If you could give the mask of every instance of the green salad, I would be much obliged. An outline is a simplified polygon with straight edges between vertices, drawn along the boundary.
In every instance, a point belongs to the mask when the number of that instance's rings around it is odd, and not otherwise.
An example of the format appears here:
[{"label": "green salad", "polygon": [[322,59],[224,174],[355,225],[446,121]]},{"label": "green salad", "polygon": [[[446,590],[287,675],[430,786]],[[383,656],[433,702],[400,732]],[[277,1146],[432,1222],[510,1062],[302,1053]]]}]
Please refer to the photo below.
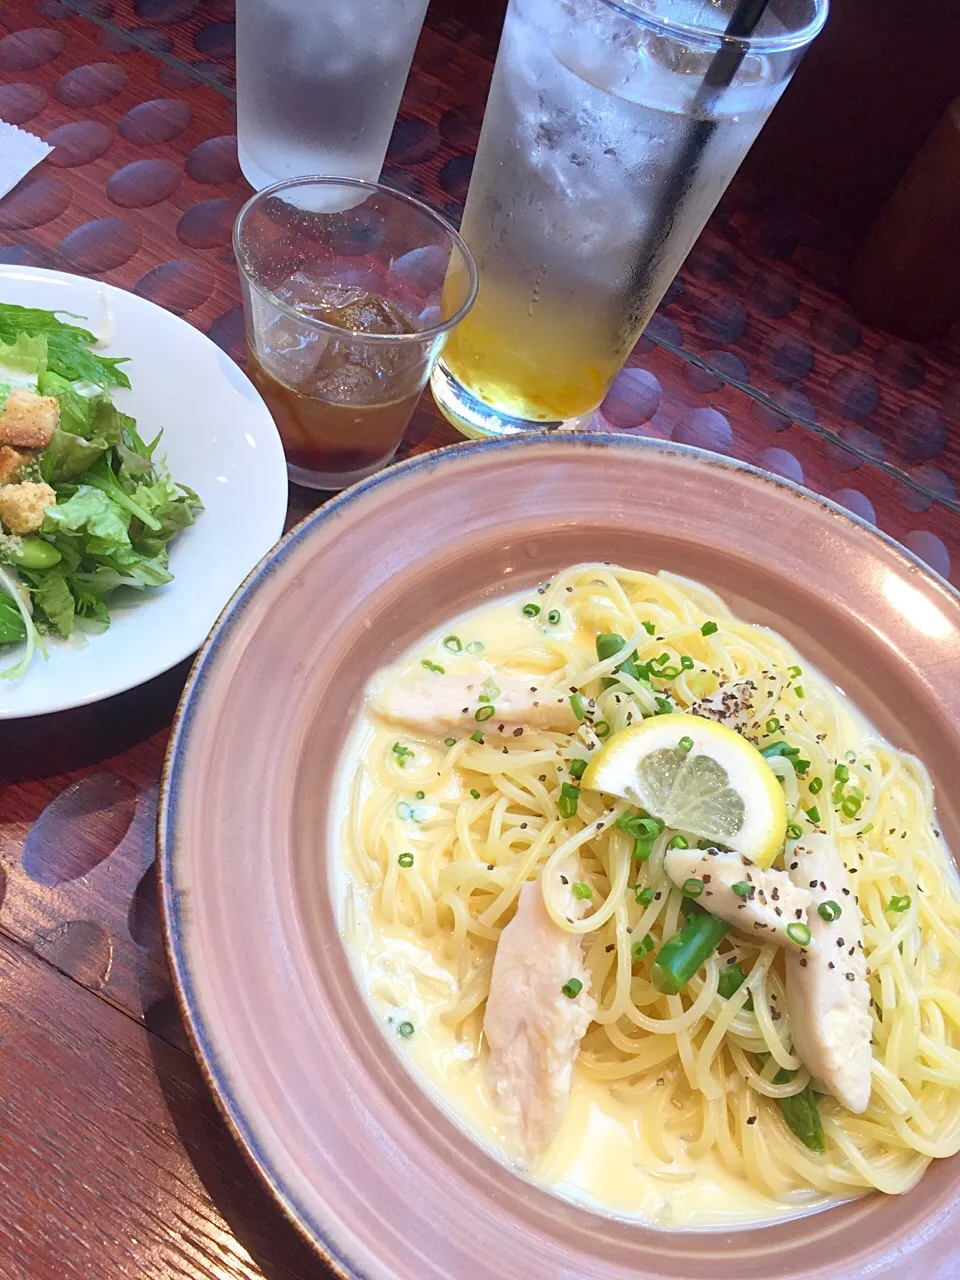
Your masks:
[{"label": "green salad", "polygon": [[162,433],[145,443],[133,418],[115,408],[110,389],[131,386],[120,361],[94,351],[95,335],[46,311],[0,303],[0,646],[25,645],[22,656],[0,674],[9,680],[23,676],[38,649],[46,656],[44,635],[70,636],[79,631],[103,631],[110,623],[109,597],[123,586],[140,590],[169,583],[168,545],[203,507],[194,491],[172,479],[157,451]]}]

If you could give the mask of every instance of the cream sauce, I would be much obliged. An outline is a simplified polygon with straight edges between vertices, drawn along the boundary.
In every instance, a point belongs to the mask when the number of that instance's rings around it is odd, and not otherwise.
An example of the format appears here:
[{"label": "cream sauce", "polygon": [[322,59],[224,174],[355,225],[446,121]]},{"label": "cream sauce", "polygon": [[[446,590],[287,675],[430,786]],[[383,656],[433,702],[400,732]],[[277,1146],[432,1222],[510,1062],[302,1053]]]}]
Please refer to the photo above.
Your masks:
[{"label": "cream sauce", "polygon": [[[478,1041],[461,1041],[442,1018],[442,1011],[455,1003],[458,985],[452,965],[443,954],[444,934],[430,940],[378,916],[375,894],[351,874],[350,804],[355,802],[356,764],[398,737],[396,727],[382,727],[364,715],[351,733],[338,766],[331,847],[344,849],[346,856],[333,867],[343,935],[362,986],[383,1023],[388,1040],[415,1077],[452,1117],[489,1151],[507,1162],[506,1143],[485,1078],[483,1050]],[[558,1194],[604,1213],[662,1228],[695,1230],[767,1225],[834,1203],[812,1190],[785,1204],[762,1194],[728,1171],[715,1154],[694,1158],[686,1152],[687,1142],[671,1139],[672,1159],[665,1162],[647,1136],[662,1129],[655,1076],[641,1099],[618,1100],[608,1084],[593,1080],[576,1068],[572,1096],[562,1127],[535,1171],[523,1171],[529,1178]],[[458,658],[457,673],[494,672],[530,643],[531,629],[517,606],[538,597],[529,591],[480,606],[422,641],[375,682],[422,676],[421,656],[437,658],[436,643],[453,632],[464,642],[482,642],[483,653]],[[592,634],[564,635],[592,655]],[[415,1033],[406,1039],[397,1030],[405,1022],[413,1023]]]}]

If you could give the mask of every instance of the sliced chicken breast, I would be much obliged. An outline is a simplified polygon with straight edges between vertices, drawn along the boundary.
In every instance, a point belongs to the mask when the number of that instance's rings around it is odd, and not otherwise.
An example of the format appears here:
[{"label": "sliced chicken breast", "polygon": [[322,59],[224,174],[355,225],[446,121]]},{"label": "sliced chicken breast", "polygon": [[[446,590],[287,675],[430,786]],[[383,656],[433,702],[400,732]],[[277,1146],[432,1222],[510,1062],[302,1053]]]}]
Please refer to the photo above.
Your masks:
[{"label": "sliced chicken breast", "polygon": [[[452,732],[481,729],[486,733],[514,734],[516,727],[574,732],[579,724],[567,696],[537,677],[496,676],[492,681],[498,691],[490,701],[484,701],[486,676],[431,675],[405,683],[391,684],[375,694],[371,702],[372,710],[386,719],[403,724],[415,732],[438,736]],[[478,722],[475,715],[482,707],[493,707],[494,715]]]},{"label": "sliced chicken breast", "polygon": [[756,690],[756,686],[753,681],[746,680],[721,686],[715,693],[698,701],[689,707],[689,713],[719,722],[736,731],[742,731],[753,719],[753,703]]},{"label": "sliced chicken breast", "polygon": [[[794,1049],[817,1082],[851,1112],[862,1113],[870,1101],[872,1064],[870,998],[863,947],[861,915],[845,865],[830,837],[814,834],[795,846],[786,866],[793,882],[812,896],[806,920],[811,933],[810,947],[787,954],[786,987]],[[841,913],[834,921],[822,918],[817,908],[826,901],[838,904]]]},{"label": "sliced chicken breast", "polygon": [[698,900],[705,909],[745,933],[795,950],[796,946],[785,931],[792,922],[807,922],[807,910],[811,900],[810,892],[794,883],[786,872],[774,869],[762,870],[735,853],[722,853],[715,850],[677,849],[666,852],[664,867],[671,880],[679,887],[688,879],[700,879],[705,886]]},{"label": "sliced chicken breast", "polygon": [[[552,1141],[564,1116],[571,1092],[573,1069],[581,1041],[595,1013],[597,1004],[589,993],[589,973],[584,963],[581,938],[558,927],[547,912],[539,883],[527,883],[521,891],[515,916],[503,931],[498,944],[483,1027],[489,1048],[487,1077],[500,1108],[513,1133],[516,1148],[526,1162],[533,1161]],[[583,904],[574,900],[568,883],[561,886],[570,919],[576,919]]]}]

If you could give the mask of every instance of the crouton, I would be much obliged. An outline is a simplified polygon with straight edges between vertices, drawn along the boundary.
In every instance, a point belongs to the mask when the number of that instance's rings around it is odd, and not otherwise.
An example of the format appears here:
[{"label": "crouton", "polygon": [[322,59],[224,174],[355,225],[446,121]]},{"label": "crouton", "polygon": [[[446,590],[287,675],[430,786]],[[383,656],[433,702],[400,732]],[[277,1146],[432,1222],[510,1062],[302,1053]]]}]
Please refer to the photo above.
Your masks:
[{"label": "crouton", "polygon": [[10,484],[15,478],[19,470],[32,456],[28,453],[20,452],[6,445],[0,445],[0,485]]},{"label": "crouton", "polygon": [[7,484],[0,487],[0,520],[11,533],[23,535],[38,531],[42,525],[46,509],[56,504],[56,496],[52,487],[45,483],[24,482],[16,485]]},{"label": "crouton", "polygon": [[46,448],[59,421],[59,403],[55,397],[43,397],[28,391],[17,389],[10,393],[0,412],[0,444],[38,449]]}]

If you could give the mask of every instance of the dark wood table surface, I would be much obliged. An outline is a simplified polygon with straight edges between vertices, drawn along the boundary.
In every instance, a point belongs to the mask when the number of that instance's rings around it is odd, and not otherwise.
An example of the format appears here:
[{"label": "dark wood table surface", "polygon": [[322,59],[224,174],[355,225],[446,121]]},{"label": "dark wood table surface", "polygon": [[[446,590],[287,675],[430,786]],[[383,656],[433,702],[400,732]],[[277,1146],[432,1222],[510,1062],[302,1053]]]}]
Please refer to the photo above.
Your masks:
[{"label": "dark wood table surface", "polygon": [[[311,1280],[329,1274],[263,1191],[222,1122],[184,1037],[163,954],[156,895],[154,836],[157,789],[169,728],[188,669],[186,664],[145,686],[87,709],[0,726],[0,1280],[234,1279]],[[714,448],[807,483],[903,541],[956,585],[960,577],[960,330],[932,347],[911,346],[859,324],[841,299],[850,246],[829,222],[779,206],[753,181],[736,179],[614,388],[596,424]],[[184,317],[242,360],[242,316],[229,232],[248,190],[236,160],[231,0],[6,0],[0,4],[0,117],[46,138],[56,150],[0,204],[0,262],[60,268],[127,287]],[[388,156],[386,179],[460,218],[497,39],[497,6],[433,0]],[[425,396],[404,450],[434,448],[455,438]],[[291,524],[316,505],[317,495],[294,489],[288,514]]]}]

